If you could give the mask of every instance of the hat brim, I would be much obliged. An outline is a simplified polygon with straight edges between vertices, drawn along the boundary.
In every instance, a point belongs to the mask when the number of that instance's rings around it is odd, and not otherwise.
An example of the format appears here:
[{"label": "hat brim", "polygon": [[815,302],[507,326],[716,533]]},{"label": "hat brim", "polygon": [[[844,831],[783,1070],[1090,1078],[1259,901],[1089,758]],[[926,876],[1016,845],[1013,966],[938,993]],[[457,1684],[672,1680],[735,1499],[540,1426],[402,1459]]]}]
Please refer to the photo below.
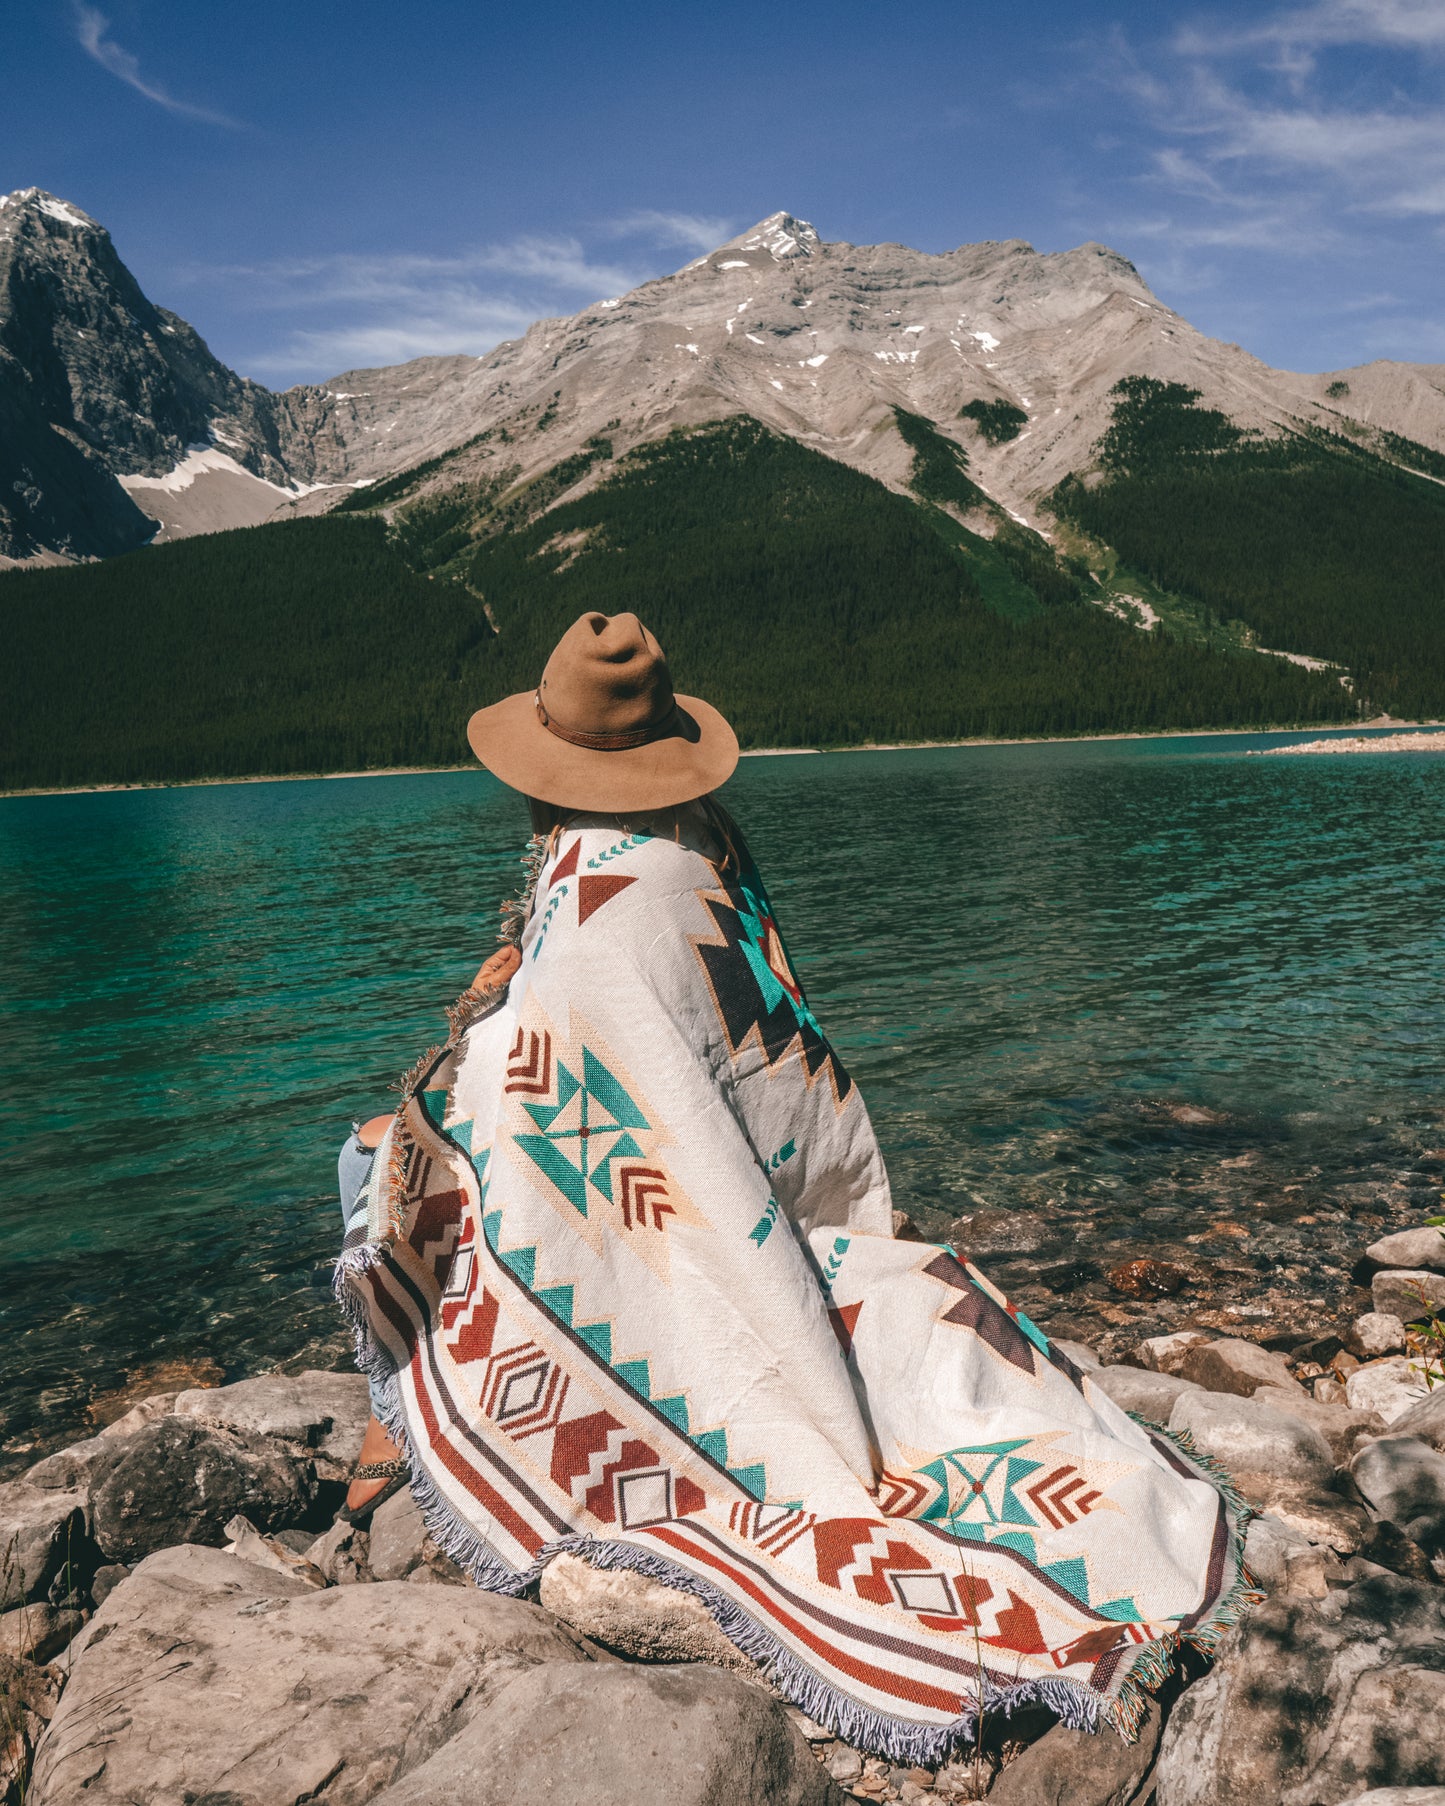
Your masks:
[{"label": "hat brim", "polygon": [[475,712],[467,725],[467,739],[478,760],[506,785],[536,799],[562,807],[599,812],[656,809],[688,802],[720,786],[733,773],[740,755],[736,735],[724,717],[705,700],[677,695],[677,732],[634,748],[604,752],[576,746],[549,731],[538,717],[534,692],[523,692]]}]

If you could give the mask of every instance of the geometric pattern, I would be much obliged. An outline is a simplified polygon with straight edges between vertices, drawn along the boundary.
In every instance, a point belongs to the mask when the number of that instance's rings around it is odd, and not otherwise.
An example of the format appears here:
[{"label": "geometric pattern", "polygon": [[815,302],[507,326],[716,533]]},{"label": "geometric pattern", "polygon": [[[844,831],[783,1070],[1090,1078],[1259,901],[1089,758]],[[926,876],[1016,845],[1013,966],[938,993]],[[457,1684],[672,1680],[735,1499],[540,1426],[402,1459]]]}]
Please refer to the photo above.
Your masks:
[{"label": "geometric pattern", "polygon": [[680,1188],[659,1152],[671,1139],[652,1121],[631,1080],[575,1016],[573,1036],[564,1038],[538,1014],[516,1032],[504,1085],[511,1144],[545,1182],[544,1192],[598,1255],[603,1249],[604,1229],[625,1241],[665,1283],[670,1269],[668,1232],[678,1224],[705,1228],[706,1220]]},{"label": "geometric pattern", "polygon": [[774,1070],[797,1053],[809,1088],[822,1070],[827,1072],[837,1109],[841,1109],[852,1089],[852,1082],[815,1019],[795,974],[760,876],[748,860],[736,880],[725,880],[721,889],[701,890],[696,894],[712,915],[716,931],[712,936],[692,936],[692,945],[703,972],[734,1064],[749,1047],[760,1055],[767,1070]]},{"label": "geometric pattern", "polygon": [[369,1202],[369,1245],[343,1254],[342,1272],[372,1349],[395,1367],[400,1419],[434,1527],[485,1585],[520,1593],[560,1547],[655,1575],[708,1600],[727,1632],[763,1654],[811,1712],[896,1761],[940,1760],[969,1736],[970,1709],[984,1685],[1129,1732],[1181,1642],[1206,1646],[1239,1607],[1239,1512],[1185,1451],[1128,1419],[980,1273],[938,1247],[892,1241],[878,1146],[802,995],[761,884],[750,867],[731,881],[686,841],[619,839],[614,829],[578,827],[562,835],[502,1001],[425,1066],[427,1092],[409,1093]]}]

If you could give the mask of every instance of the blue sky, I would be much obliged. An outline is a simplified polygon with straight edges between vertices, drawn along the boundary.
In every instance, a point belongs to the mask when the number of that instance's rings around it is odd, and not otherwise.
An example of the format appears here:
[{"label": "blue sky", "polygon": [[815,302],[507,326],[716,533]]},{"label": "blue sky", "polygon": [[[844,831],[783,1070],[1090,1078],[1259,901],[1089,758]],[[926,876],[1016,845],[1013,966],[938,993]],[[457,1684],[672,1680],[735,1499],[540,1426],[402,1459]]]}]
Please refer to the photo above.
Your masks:
[{"label": "blue sky", "polygon": [[1445,0],[1305,0],[1299,5],[900,0],[899,4],[736,0],[727,7],[366,0],[208,0],[9,0],[0,16],[0,191],[38,183],[98,217],[150,295],[192,321],[226,362],[274,387],[427,352],[482,351],[542,314],[568,312],[677,266],[779,207],[811,219],[825,239],[898,240],[934,252],[968,241],[1020,237],[1047,251],[1098,238],[1130,256],[1157,292],[1203,329],[1288,369],[1330,369],[1380,356],[1445,362]]}]

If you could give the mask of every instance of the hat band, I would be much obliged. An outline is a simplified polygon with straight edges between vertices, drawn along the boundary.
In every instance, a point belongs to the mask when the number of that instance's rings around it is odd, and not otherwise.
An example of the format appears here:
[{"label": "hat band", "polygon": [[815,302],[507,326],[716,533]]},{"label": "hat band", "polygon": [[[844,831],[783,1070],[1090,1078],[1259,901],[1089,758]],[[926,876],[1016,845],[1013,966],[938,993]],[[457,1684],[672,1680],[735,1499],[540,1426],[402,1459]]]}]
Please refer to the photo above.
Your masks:
[{"label": "hat band", "polygon": [[644,745],[662,737],[673,728],[677,714],[676,703],[672,703],[659,720],[640,729],[621,733],[595,733],[564,728],[550,716],[538,691],[533,698],[540,723],[549,733],[565,742],[588,750],[603,751],[626,750]]}]

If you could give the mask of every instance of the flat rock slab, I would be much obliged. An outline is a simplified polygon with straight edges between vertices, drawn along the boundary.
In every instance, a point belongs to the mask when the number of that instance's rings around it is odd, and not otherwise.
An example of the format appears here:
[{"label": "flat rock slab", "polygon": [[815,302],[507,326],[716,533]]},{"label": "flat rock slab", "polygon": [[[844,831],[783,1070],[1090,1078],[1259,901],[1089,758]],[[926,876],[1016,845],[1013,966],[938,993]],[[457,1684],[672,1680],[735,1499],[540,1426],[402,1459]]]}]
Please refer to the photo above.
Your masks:
[{"label": "flat rock slab", "polygon": [[1182,1376],[1208,1391],[1246,1397],[1252,1396],[1262,1385],[1301,1390],[1283,1357],[1240,1338],[1222,1338],[1192,1348],[1185,1353],[1179,1369]]},{"label": "flat rock slab", "polygon": [[1212,1669],[1178,1698],[1163,1736],[1156,1778],[1158,1806],[1303,1806],[1345,1801],[1373,1787],[1445,1785],[1445,1641],[1440,1588],[1404,1580],[1357,1560],[1345,1572],[1351,1583],[1317,1601],[1279,1595],[1249,1614],[1223,1644]]},{"label": "flat rock slab", "polygon": [[709,1667],[635,1666],[534,1667],[516,1674],[431,1758],[374,1797],[374,1806],[510,1806],[529,1801],[583,1802],[596,1806],[844,1806],[844,1798],[780,1703],[735,1675]]},{"label": "flat rock slab", "polygon": [[1138,1741],[1130,1746],[1110,1730],[1091,1735],[1056,1725],[1003,1769],[987,1796],[991,1806],[1130,1806],[1154,1761],[1160,1740],[1161,1716],[1158,1705],[1150,1699]]},{"label": "flat rock slab", "polygon": [[1169,1429],[1188,1431],[1197,1447],[1223,1464],[1227,1471],[1243,1470],[1329,1490],[1336,1464],[1329,1444],[1317,1429],[1295,1417],[1251,1398],[1192,1390],[1179,1396],[1170,1415]]},{"label": "flat rock slab", "polygon": [[185,1545],[154,1554],[112,1592],[75,1647],[71,1679],[39,1752],[28,1806],[136,1806],[189,1806],[206,1797],[249,1806],[288,1806],[316,1796],[330,1806],[361,1806],[387,1786],[404,1757],[422,1762],[460,1726],[503,1674],[545,1660],[550,1675],[587,1658],[578,1638],[538,1606],[466,1588],[418,1588],[402,1583],[311,1590],[290,1578],[214,1550]]},{"label": "flat rock slab", "polygon": [[1366,1248],[1365,1258],[1378,1269],[1422,1269],[1445,1273],[1445,1235],[1436,1227],[1421,1227],[1384,1236]]},{"label": "flat rock slab", "polygon": [[1167,1425],[1175,1405],[1183,1394],[1200,1390],[1194,1383],[1175,1375],[1127,1366],[1105,1367],[1088,1375],[1089,1383],[1103,1392],[1122,1409],[1161,1425]]},{"label": "flat rock slab", "polygon": [[174,1403],[175,1415],[252,1437],[267,1437],[297,1445],[314,1453],[322,1479],[345,1479],[358,1458],[370,1409],[367,1382],[360,1373],[308,1371],[296,1376],[264,1375],[222,1387],[181,1392]]}]

